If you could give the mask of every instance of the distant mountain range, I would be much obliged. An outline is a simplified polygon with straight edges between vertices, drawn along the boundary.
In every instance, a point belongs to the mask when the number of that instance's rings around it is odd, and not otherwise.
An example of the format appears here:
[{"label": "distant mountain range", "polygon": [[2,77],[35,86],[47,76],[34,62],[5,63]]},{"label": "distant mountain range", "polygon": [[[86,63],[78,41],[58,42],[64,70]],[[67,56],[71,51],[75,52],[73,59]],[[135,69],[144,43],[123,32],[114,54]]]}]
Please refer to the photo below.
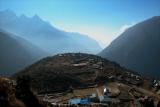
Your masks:
[{"label": "distant mountain range", "polygon": [[128,29],[123,33],[116,39],[107,47],[102,51],[99,55],[113,61],[115,61],[121,65],[132,70],[137,71],[140,73],[150,77],[160,78],[160,34],[160,16],[156,16],[152,18],[139,23],[132,27]]},{"label": "distant mountain range", "polygon": [[2,28],[5,30],[20,36],[29,41],[33,43],[47,52],[52,55],[57,53],[72,52],[80,52],[91,53],[95,54],[101,51],[101,48],[98,43],[94,40],[90,38],[86,35],[83,35],[78,33],[66,32],[58,29],[52,26],[49,22],[43,21],[40,17],[36,15],[30,18],[24,15],[22,15],[19,17],[13,12],[9,10],[5,10],[7,11],[1,11],[0,14],[0,28]]},{"label": "distant mountain range", "polygon": [[33,62],[38,60],[47,56],[54,55],[58,53],[73,52],[82,52],[95,54],[99,52],[100,52],[101,48],[97,42],[86,35],[83,35],[78,33],[66,32],[58,29],[54,27],[48,22],[42,20],[39,16],[35,15],[35,16],[30,18],[24,15],[22,15],[19,17],[13,12],[9,10],[4,10],[6,11],[0,11],[0,50],[0,75],[5,75],[12,74],[20,70],[25,68],[28,65],[33,63]]},{"label": "distant mountain range", "polygon": [[22,69],[35,61],[36,61],[47,55],[46,53],[33,44],[28,41],[25,40],[20,37],[16,36],[17,35],[12,34],[0,29],[0,75],[8,75],[13,74],[13,73]]}]

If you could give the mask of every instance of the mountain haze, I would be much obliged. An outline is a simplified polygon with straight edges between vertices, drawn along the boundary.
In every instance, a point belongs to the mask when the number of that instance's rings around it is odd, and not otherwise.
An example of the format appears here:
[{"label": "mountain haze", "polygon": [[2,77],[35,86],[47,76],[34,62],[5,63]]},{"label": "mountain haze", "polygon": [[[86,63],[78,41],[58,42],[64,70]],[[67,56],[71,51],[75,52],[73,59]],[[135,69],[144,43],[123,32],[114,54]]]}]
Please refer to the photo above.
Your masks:
[{"label": "mountain haze", "polygon": [[159,76],[160,74],[160,41],[160,16],[156,16],[152,18],[139,23],[132,27],[128,29],[123,33],[116,39],[98,55],[109,59],[113,61],[115,61],[121,65],[126,67],[132,70],[137,71],[142,74],[149,76],[155,77],[156,78],[160,78]]},{"label": "mountain haze", "polygon": [[6,29],[5,30],[21,36],[22,37],[33,43],[47,52],[48,52],[51,54],[61,53],[68,52],[80,52],[93,53],[95,54],[101,51],[101,48],[98,43],[94,40],[85,35],[79,34],[78,33],[66,32],[58,29],[52,26],[50,23],[43,20],[37,15],[36,15],[32,17],[31,18],[24,15],[22,15],[19,17],[13,12],[9,10],[5,10],[7,11],[1,11],[0,14],[0,28]]},{"label": "mountain haze", "polygon": [[31,43],[13,34],[12,34],[0,29],[0,62],[0,75],[9,75],[14,73],[20,70],[36,61],[47,55],[47,53],[46,53]]}]

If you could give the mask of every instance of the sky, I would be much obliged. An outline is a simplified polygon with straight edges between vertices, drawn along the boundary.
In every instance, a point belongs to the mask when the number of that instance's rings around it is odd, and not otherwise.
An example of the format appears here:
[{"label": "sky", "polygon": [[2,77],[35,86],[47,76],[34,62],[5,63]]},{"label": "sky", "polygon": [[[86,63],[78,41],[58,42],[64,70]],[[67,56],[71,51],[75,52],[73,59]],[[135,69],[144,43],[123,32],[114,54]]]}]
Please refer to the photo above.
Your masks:
[{"label": "sky", "polygon": [[59,28],[59,29],[71,32],[77,32],[88,35],[90,37],[96,40],[100,45],[103,48],[107,46],[117,37],[128,28],[136,24],[137,23],[152,17],[155,16],[159,16],[160,14],[160,0],[0,0],[0,10],[4,10],[9,9],[13,11],[18,15],[20,16],[20,15],[24,14],[29,17],[33,17],[35,14],[37,15],[44,20],[49,22],[55,27]]}]

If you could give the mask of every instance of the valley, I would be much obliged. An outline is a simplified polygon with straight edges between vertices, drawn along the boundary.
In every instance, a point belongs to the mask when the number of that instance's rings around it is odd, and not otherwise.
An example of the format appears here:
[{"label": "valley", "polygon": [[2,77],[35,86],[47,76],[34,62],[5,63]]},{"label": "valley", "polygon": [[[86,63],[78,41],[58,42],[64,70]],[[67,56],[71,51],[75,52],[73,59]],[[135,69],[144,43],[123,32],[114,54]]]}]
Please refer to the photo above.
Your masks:
[{"label": "valley", "polygon": [[160,25],[160,0],[73,0],[0,0],[0,107],[160,107]]}]

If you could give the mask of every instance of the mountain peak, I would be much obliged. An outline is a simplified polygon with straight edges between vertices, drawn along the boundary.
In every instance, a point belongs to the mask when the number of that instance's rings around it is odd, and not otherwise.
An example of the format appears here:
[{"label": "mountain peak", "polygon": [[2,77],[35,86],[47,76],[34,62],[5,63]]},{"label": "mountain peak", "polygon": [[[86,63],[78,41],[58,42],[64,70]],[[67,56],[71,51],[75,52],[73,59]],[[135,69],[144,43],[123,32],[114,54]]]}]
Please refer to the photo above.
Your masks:
[{"label": "mountain peak", "polygon": [[41,20],[41,18],[36,14],[31,18],[38,20],[36,19]]},{"label": "mountain peak", "polygon": [[27,18],[27,15],[26,17],[23,13],[20,17],[20,18],[25,19]]},{"label": "mountain peak", "polygon": [[0,14],[4,15],[2,16],[12,17],[16,17],[16,14],[11,10],[7,9],[3,11],[0,11]]},{"label": "mountain peak", "polygon": [[2,12],[6,13],[15,14],[12,10],[8,9],[7,9]]}]

